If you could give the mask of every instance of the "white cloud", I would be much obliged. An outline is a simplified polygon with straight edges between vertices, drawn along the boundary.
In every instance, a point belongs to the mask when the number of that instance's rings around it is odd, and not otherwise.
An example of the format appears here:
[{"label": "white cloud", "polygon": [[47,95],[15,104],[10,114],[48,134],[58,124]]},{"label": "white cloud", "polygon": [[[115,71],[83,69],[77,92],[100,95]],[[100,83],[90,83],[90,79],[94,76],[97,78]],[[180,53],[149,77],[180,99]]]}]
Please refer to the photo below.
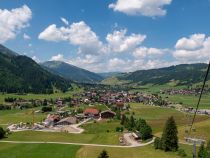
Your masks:
[{"label": "white cloud", "polygon": [[27,5],[24,5],[20,8],[18,8],[10,10],[4,9],[0,9],[0,43],[4,43],[9,40],[14,39],[19,31],[24,28],[28,26],[29,26],[29,21],[32,17],[32,13],[30,9]]},{"label": "white cloud", "polygon": [[53,25],[48,26],[44,31],[39,34],[38,38],[41,39],[48,41],[53,41],[55,42],[67,40],[67,36],[66,38],[61,30],[62,30],[66,29],[63,27],[59,29],[57,28],[55,24],[51,24]]},{"label": "white cloud", "polygon": [[67,21],[65,18],[61,17],[61,21],[66,25],[69,25],[68,19]]},{"label": "white cloud", "polygon": [[176,44],[175,48],[179,50],[192,50],[199,49],[203,47],[203,44],[205,40],[205,34],[194,34],[192,35],[188,38],[182,37],[184,38],[179,39]]},{"label": "white cloud", "polygon": [[166,51],[166,49],[149,48],[145,47],[141,47],[137,48],[133,53],[133,56],[137,58],[141,57],[139,58],[151,57],[155,57],[162,56]]},{"label": "white cloud", "polygon": [[115,30],[112,34],[108,34],[106,38],[109,47],[111,52],[118,52],[116,53],[127,52],[132,51],[134,49],[144,41],[146,37],[146,35],[136,34],[131,34],[130,36],[126,36],[127,31],[125,28],[124,30],[116,31]]},{"label": "white cloud", "polygon": [[79,47],[78,49],[78,53],[83,54],[98,54],[102,53],[104,48],[102,43],[98,38],[96,34],[91,29],[84,21],[81,21],[77,23],[73,23],[68,27],[64,27],[56,28],[58,27],[54,24],[51,25],[47,27],[44,31],[40,33],[38,38],[41,39],[48,41],[57,41],[55,42],[62,41],[67,41],[71,44]]},{"label": "white cloud", "polygon": [[173,52],[173,56],[178,60],[186,63],[201,62],[206,62],[209,60],[210,54],[210,38],[203,34],[194,34],[187,38],[182,38],[179,40],[177,42],[175,46],[176,50]]},{"label": "white cloud", "polygon": [[28,35],[24,33],[23,36],[24,39],[27,40],[31,39],[32,38]]},{"label": "white cloud", "polygon": [[32,59],[38,63],[40,63],[40,59],[35,56],[33,56]]},{"label": "white cloud", "polygon": [[115,11],[122,12],[129,15],[140,15],[152,17],[158,16],[162,16],[166,15],[167,11],[164,8],[164,6],[171,4],[172,0],[117,0],[117,2],[109,5],[109,8],[111,8]]},{"label": "white cloud", "polygon": [[64,58],[63,54],[58,54],[54,56],[52,56],[50,60],[53,61],[63,61],[64,59]]}]

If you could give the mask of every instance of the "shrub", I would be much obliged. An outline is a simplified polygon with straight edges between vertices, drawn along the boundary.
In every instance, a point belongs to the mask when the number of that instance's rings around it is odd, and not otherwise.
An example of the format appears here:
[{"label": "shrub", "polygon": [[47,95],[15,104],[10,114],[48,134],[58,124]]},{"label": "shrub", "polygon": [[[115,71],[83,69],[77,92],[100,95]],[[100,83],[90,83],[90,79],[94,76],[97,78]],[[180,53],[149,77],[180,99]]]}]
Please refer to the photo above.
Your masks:
[{"label": "shrub", "polygon": [[104,150],[99,154],[98,158],[109,158],[108,154],[106,150]]},{"label": "shrub", "polygon": [[182,158],[188,157],[187,156],[187,155],[184,149],[179,149],[178,151],[178,155]]}]

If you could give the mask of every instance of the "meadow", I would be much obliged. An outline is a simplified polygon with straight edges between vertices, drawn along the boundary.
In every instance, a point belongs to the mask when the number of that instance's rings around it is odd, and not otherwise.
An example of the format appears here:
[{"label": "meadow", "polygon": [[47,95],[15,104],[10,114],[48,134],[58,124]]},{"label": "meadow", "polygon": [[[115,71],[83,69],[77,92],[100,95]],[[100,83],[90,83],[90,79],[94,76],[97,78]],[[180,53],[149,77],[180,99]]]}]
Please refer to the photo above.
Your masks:
[{"label": "meadow", "polygon": [[[120,154],[120,158],[140,158],[138,157],[144,158],[153,157],[160,158],[164,157],[165,158],[179,158],[179,157],[176,152],[164,152],[160,150],[155,150],[152,145],[144,146],[145,147],[131,148],[121,148],[99,147],[82,146],[72,145],[50,144],[16,144],[4,143],[0,143],[0,157],[3,158],[38,158],[36,157],[43,158],[49,157],[52,158],[97,158],[100,152],[105,149],[108,153],[110,157],[111,158],[118,158]],[[192,147],[187,145],[180,145],[180,148],[184,149],[186,152],[188,156],[185,158],[189,158],[192,157]]]},{"label": "meadow", "polygon": [[29,123],[33,122],[33,118],[34,119],[34,122],[40,122],[43,121],[44,118],[46,118],[46,114],[42,113],[35,113],[34,116],[34,118],[32,114],[34,112],[32,111],[40,110],[40,106],[39,108],[27,109],[22,110],[18,109],[6,110],[0,110],[0,125],[3,124],[10,124],[23,122],[26,123],[28,122]]},{"label": "meadow", "polygon": [[0,93],[0,104],[5,103],[4,100],[4,99],[9,97],[16,98],[20,98],[28,100],[33,99],[38,99],[42,100],[47,99],[56,99],[61,97],[65,98],[66,97],[70,97],[74,94],[82,91],[84,90],[82,88],[74,87],[74,89],[70,91],[68,91],[64,93],[63,93],[59,91],[56,92],[58,93],[48,94],[36,94],[30,93],[24,94],[8,93]]},{"label": "meadow", "polygon": [[44,158],[48,157],[53,158],[75,158],[78,150],[80,149],[80,146],[66,145],[47,144],[14,144],[4,143],[0,143],[0,157],[3,158]]},{"label": "meadow", "polygon": [[[164,97],[165,99],[175,103],[182,103],[184,105],[195,108],[197,104],[199,96],[187,95],[162,95],[163,99]],[[210,93],[208,94],[203,95],[201,99],[199,108],[202,109],[210,109]]]},{"label": "meadow", "polygon": [[[135,103],[132,103],[130,104],[131,108],[130,114],[134,113],[136,118],[140,117],[144,119],[149,123],[153,130],[154,135],[155,134],[162,131],[164,127],[165,121],[166,121],[168,117],[173,116],[175,119],[178,127],[179,126],[185,126],[189,124],[189,121],[191,121],[190,116],[192,116],[192,115],[180,112],[174,109],[170,108],[165,108],[161,107],[151,106]],[[201,122],[210,119],[210,117],[206,116],[202,116],[198,115],[196,119],[196,122]]]}]

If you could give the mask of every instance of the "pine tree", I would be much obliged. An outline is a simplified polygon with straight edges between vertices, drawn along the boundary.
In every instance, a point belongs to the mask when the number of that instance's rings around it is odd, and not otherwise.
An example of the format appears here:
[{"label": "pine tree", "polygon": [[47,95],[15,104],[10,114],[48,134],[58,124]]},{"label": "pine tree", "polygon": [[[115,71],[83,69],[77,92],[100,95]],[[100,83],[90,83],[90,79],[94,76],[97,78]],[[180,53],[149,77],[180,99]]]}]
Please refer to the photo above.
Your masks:
[{"label": "pine tree", "polygon": [[132,131],[134,127],[135,129],[135,120],[132,114],[130,118],[130,119],[129,127]]},{"label": "pine tree", "polygon": [[124,125],[126,120],[126,118],[125,114],[122,114],[121,121],[121,125]]},{"label": "pine tree", "polygon": [[99,158],[109,158],[108,154],[106,150],[103,150],[98,157]]},{"label": "pine tree", "polygon": [[199,149],[198,154],[198,158],[208,158],[207,155],[206,148],[205,150],[204,143],[202,143]]},{"label": "pine tree", "polygon": [[207,154],[207,157],[210,157],[210,139],[207,144],[206,150]]},{"label": "pine tree", "polygon": [[178,134],[176,123],[173,117],[172,115],[171,118],[170,116],[166,122],[163,132],[162,137],[162,149],[166,151],[177,151],[178,149],[178,138],[177,134]]},{"label": "pine tree", "polygon": [[161,139],[158,137],[156,137],[154,141],[154,148],[157,149],[161,149],[160,145]]}]

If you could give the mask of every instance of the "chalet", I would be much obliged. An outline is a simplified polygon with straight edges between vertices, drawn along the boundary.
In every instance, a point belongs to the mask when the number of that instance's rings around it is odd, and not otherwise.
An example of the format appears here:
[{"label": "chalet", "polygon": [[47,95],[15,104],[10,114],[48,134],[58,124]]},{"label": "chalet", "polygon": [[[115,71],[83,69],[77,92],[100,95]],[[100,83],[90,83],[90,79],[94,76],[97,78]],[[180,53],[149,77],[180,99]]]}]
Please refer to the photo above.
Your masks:
[{"label": "chalet", "polygon": [[62,119],[58,122],[54,125],[67,125],[76,124],[77,120],[77,118],[75,117],[69,117]]},{"label": "chalet", "polygon": [[100,115],[102,119],[106,119],[113,118],[116,114],[116,113],[109,110],[105,110],[107,111],[102,111],[100,114]]},{"label": "chalet", "polygon": [[93,108],[88,108],[86,109],[85,109],[83,113],[84,113],[84,115],[91,118],[95,118],[99,117],[99,111],[97,109]]}]

